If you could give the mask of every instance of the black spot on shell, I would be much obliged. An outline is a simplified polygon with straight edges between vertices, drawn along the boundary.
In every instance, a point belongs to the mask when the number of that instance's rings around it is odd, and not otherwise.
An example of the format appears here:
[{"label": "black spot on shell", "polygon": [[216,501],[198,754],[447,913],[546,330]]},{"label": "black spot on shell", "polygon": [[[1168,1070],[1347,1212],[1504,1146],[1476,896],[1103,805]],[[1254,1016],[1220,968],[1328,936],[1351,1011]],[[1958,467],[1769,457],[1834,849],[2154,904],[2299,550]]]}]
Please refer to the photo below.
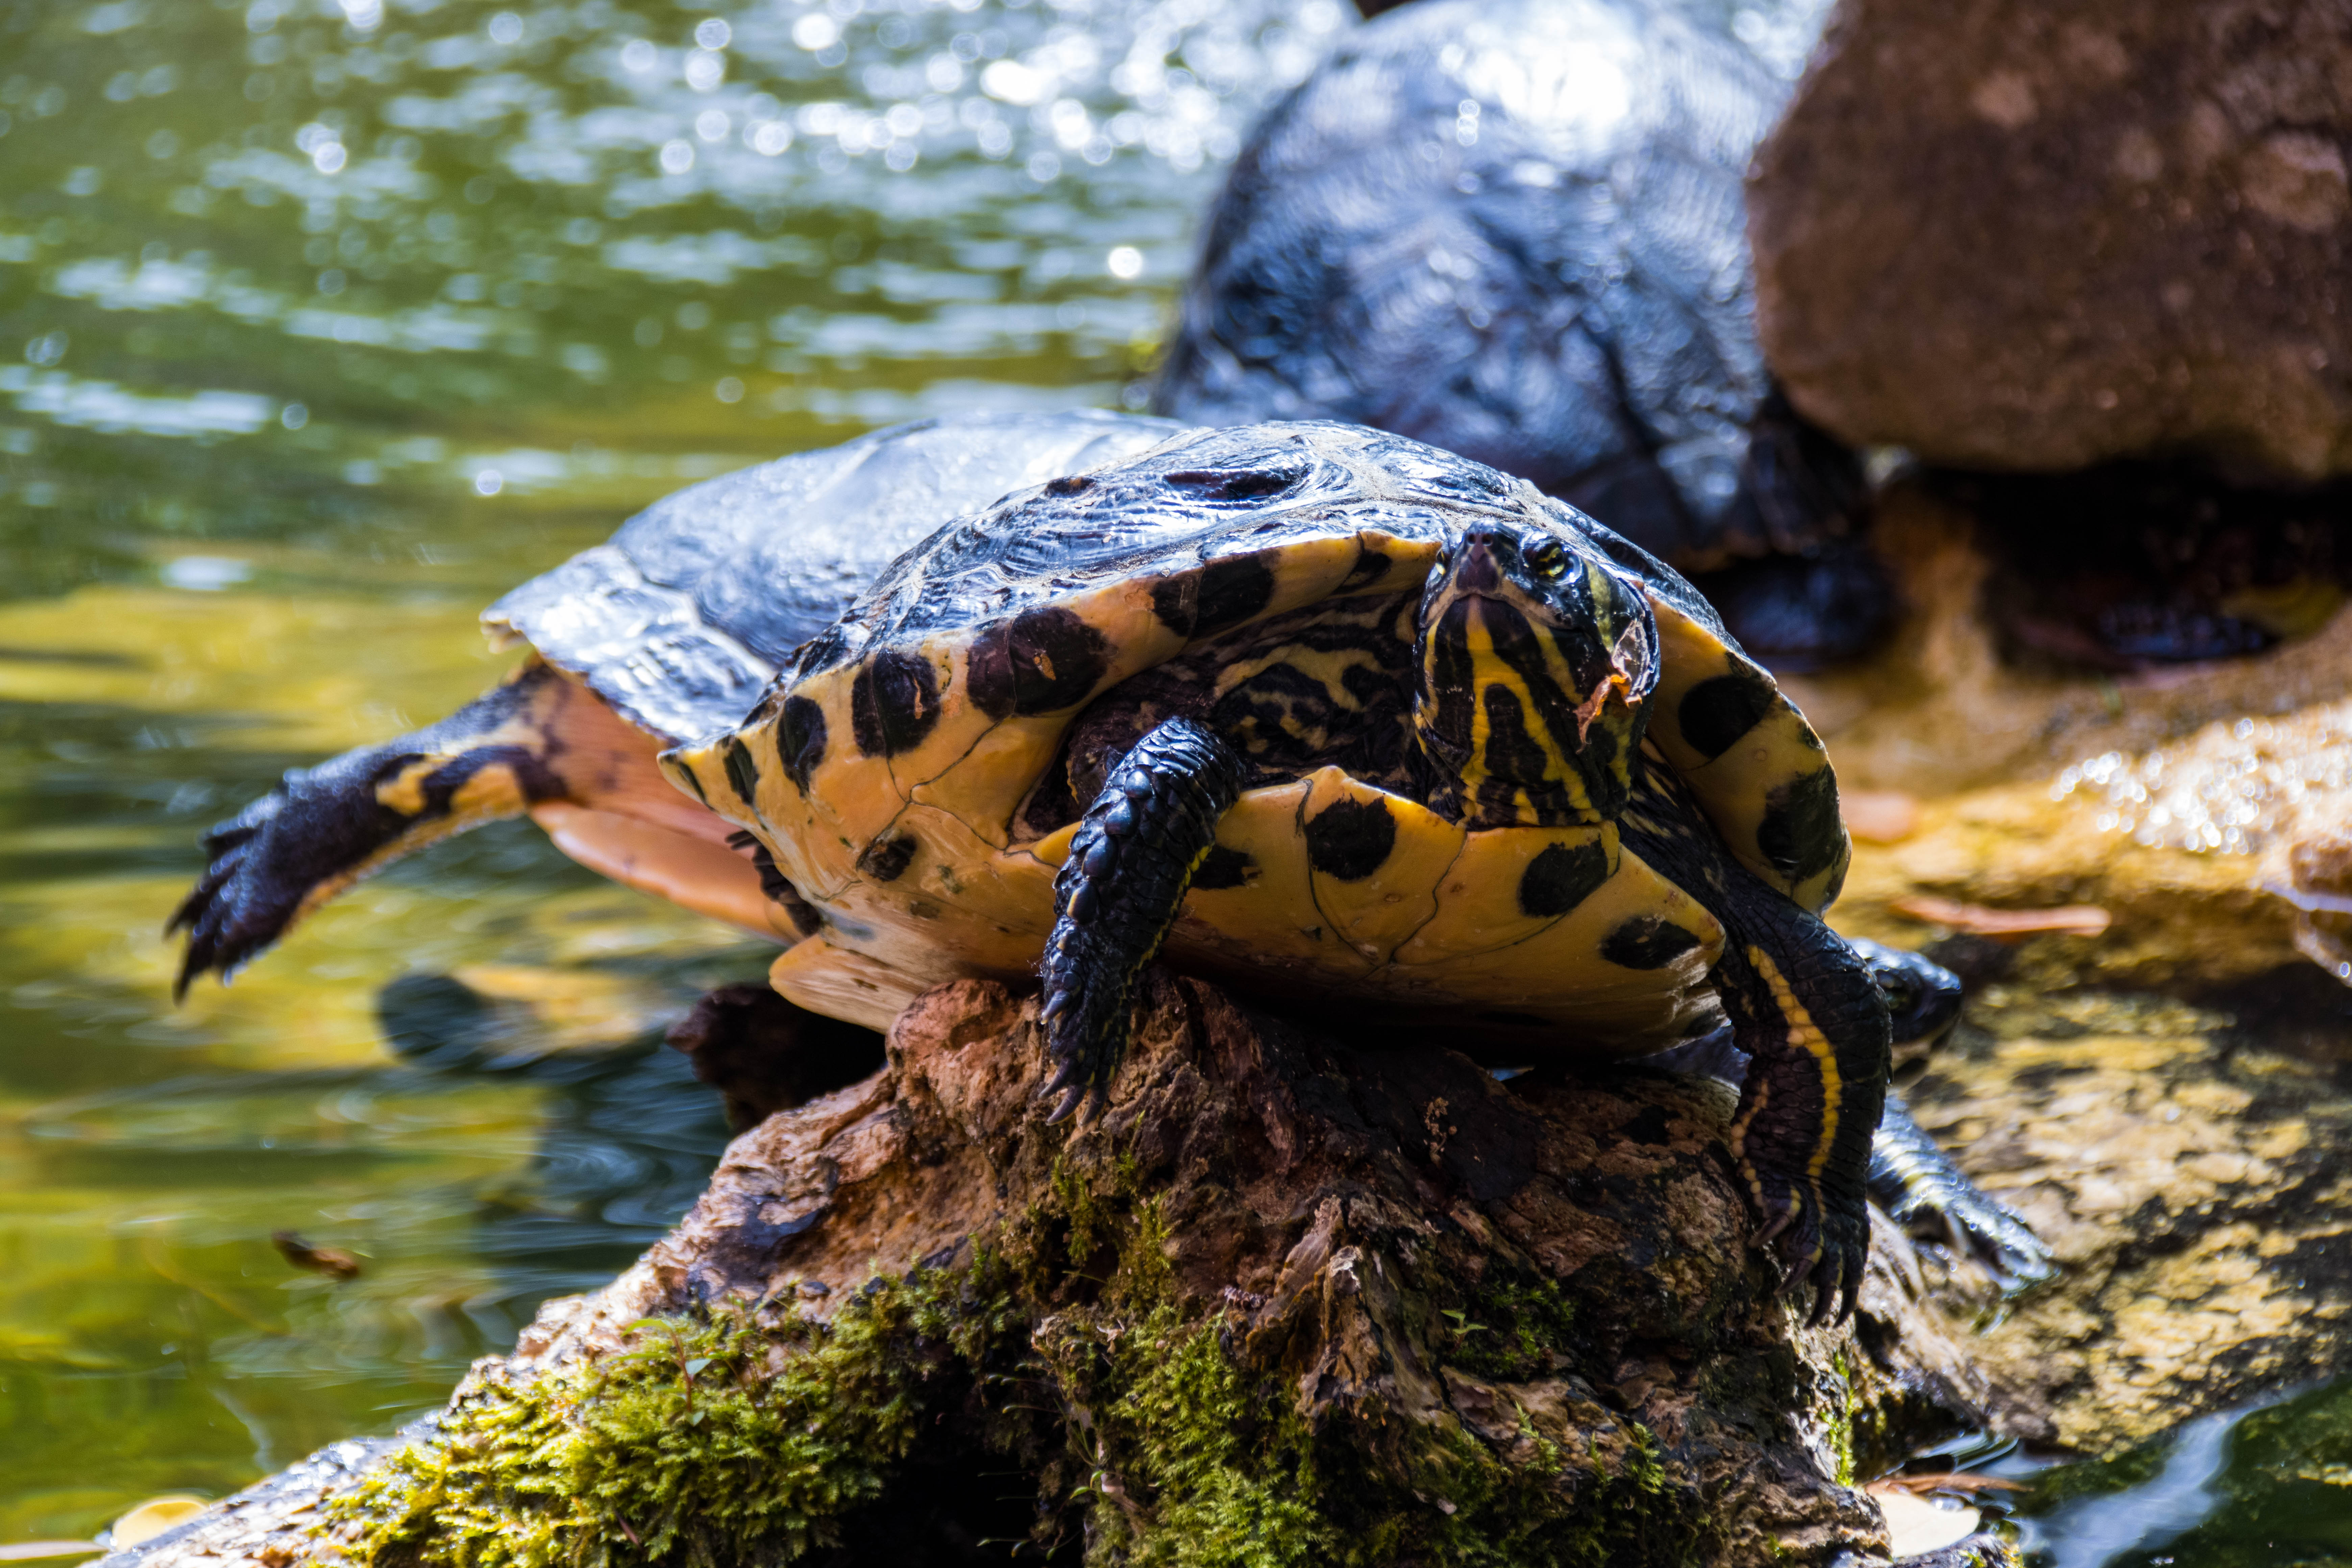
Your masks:
[{"label": "black spot on shell", "polygon": [[1195,889],[1214,890],[1242,887],[1247,883],[1255,868],[1254,858],[1244,852],[1220,845],[1212,847],[1195,872],[1191,886]]},{"label": "black spot on shell", "polygon": [[1089,696],[1108,668],[1108,646],[1101,633],[1066,607],[1045,607],[1031,610],[983,634],[973,645],[969,659],[968,687],[973,702],[992,718],[1046,713],[1073,706]]},{"label": "black spot on shell", "polygon": [[1249,554],[1215,561],[1198,570],[1162,579],[1152,590],[1155,616],[1172,631],[1192,637],[1205,637],[1229,628],[1262,612],[1273,598],[1276,581],[1271,563],[1263,554]]},{"label": "black spot on shell", "polygon": [[1049,481],[1045,487],[1046,493],[1057,497],[1066,497],[1079,494],[1092,488],[1096,481],[1090,477],[1083,474],[1059,477]]},{"label": "black spot on shell", "polygon": [[936,670],[927,658],[910,652],[885,649],[869,659],[855,679],[852,689],[852,723],[856,742],[864,755],[887,757],[916,747],[935,728],[941,711]]},{"label": "black spot on shell", "polygon": [[1551,918],[1570,913],[1608,880],[1610,874],[1606,847],[1598,841],[1579,845],[1554,844],[1545,848],[1527,865],[1517,894],[1522,912],[1533,918]]},{"label": "black spot on shell", "polygon": [[1662,968],[1700,945],[1700,939],[1688,931],[1654,916],[1640,916],[1624,921],[1611,931],[1601,945],[1601,957],[1622,968],[1647,971]]},{"label": "black spot on shell", "polygon": [[1202,572],[1192,634],[1202,637],[1223,630],[1262,612],[1271,601],[1276,585],[1271,563],[1260,555],[1231,557],[1211,563]]},{"label": "black spot on shell", "polygon": [[1316,869],[1342,881],[1359,881],[1374,874],[1393,851],[1397,832],[1395,821],[1385,803],[1378,799],[1360,801],[1350,799],[1337,802],[1306,823],[1305,835],[1310,863]]},{"label": "black spot on shell", "polygon": [[1305,467],[1270,468],[1177,471],[1164,476],[1163,483],[1192,501],[1228,504],[1259,500],[1292,489],[1307,476]]},{"label": "black spot on shell", "polygon": [[822,707],[811,699],[797,695],[787,698],[782,704],[777,730],[780,754],[788,776],[803,794],[807,792],[812,773],[823,760],[827,740],[827,725]]},{"label": "black spot on shell", "polygon": [[877,836],[858,857],[856,867],[861,874],[877,882],[893,882],[907,870],[919,847],[916,837],[903,829],[890,828]]},{"label": "black spot on shell", "polygon": [[1677,721],[1685,741],[1708,761],[1719,756],[1760,722],[1776,707],[1780,694],[1768,681],[1754,674],[1741,671],[1704,679],[1685,694],[1677,709]]},{"label": "black spot on shell", "polygon": [[1843,852],[1843,841],[1833,772],[1825,766],[1768,793],[1767,810],[1758,828],[1758,848],[1767,862],[1792,881],[1801,882],[1832,868]]},{"label": "black spot on shell", "polygon": [[1366,544],[1360,544],[1359,557],[1339,586],[1343,590],[1357,588],[1379,580],[1391,568],[1392,561],[1387,554]]},{"label": "black spot on shell", "polygon": [[722,744],[722,760],[729,781],[740,799],[748,804],[757,804],[758,773],[756,764],[749,749],[739,740],[730,736]]},{"label": "black spot on shell", "polygon": [[683,778],[699,802],[707,807],[710,805],[707,794],[700,779],[690,768],[680,767],[677,773]]},{"label": "black spot on shell", "polygon": [[758,876],[763,896],[784,910],[798,934],[806,937],[814,936],[822,927],[822,916],[797,894],[797,890],[778,868],[767,846],[750,831],[731,832],[727,840],[728,845],[749,858]]}]

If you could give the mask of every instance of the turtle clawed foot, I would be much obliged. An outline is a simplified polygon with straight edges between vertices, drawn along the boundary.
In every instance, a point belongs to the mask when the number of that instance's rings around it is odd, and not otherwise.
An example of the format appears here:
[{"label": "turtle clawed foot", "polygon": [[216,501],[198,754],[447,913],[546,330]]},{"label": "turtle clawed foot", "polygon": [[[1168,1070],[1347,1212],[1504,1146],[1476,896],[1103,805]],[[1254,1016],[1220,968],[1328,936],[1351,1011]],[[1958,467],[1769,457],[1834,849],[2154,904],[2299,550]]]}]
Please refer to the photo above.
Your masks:
[{"label": "turtle clawed foot", "polygon": [[1957,1254],[1971,1258],[1990,1275],[2004,1295],[2017,1295],[2053,1277],[2058,1268],[2046,1245],[2011,1211],[1972,1186],[1922,1196],[1895,1208],[1892,1215],[1916,1237],[1946,1241]]},{"label": "turtle clawed foot", "polygon": [[1047,1059],[1055,1069],[1038,1091],[1040,1098],[1060,1097],[1046,1119],[1047,1124],[1059,1123],[1083,1110],[1090,1114],[1106,1103],[1108,1087],[1123,1053],[1118,1041],[1087,1037],[1067,1027],[1074,1020],[1049,1006],[1045,1022]]},{"label": "turtle clawed foot", "polygon": [[1857,1202],[1851,1215],[1826,1205],[1818,1194],[1802,1185],[1783,1182],[1760,1182],[1765,1223],[1758,1237],[1759,1245],[1770,1245],[1787,1268],[1778,1289],[1795,1296],[1810,1282],[1815,1291],[1807,1324],[1842,1323],[1853,1313],[1867,1258],[1868,1225],[1866,1209]]}]

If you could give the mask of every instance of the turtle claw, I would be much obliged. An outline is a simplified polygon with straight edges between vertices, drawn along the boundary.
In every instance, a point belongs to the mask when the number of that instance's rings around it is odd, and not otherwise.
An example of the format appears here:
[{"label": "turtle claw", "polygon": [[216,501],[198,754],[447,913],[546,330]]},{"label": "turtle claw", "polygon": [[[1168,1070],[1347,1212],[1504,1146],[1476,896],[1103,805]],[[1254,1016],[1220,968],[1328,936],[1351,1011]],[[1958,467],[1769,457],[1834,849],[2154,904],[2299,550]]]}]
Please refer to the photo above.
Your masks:
[{"label": "turtle claw", "polygon": [[1081,1085],[1072,1084],[1062,1089],[1059,1102],[1045,1119],[1048,1125],[1058,1123],[1069,1118],[1078,1108],[1087,1096],[1087,1089]]},{"label": "turtle claw", "polygon": [[1795,1297],[1811,1282],[1814,1295],[1806,1321],[1809,1327],[1845,1321],[1856,1306],[1865,1262],[1868,1235],[1867,1212],[1856,1216],[1830,1211],[1819,1194],[1789,1183],[1764,1181],[1752,1185],[1767,1218],[1756,1236],[1758,1245],[1773,1248],[1786,1268],[1775,1291]]},{"label": "turtle claw", "polygon": [[1869,1174],[1870,1189],[1886,1213],[1916,1238],[1947,1241],[1956,1254],[1976,1259],[2005,1294],[2017,1294],[2053,1276],[2057,1268],[2047,1247],[2019,1216],[1979,1188],[1917,1124],[1899,1100],[1890,1097],[1874,1142]]},{"label": "turtle claw", "polygon": [[1981,1193],[1971,1190],[1932,1207],[1923,1204],[1895,1217],[1910,1226],[1931,1216],[1941,1221],[1942,1235],[1957,1253],[1972,1258],[1992,1276],[2004,1295],[2017,1295],[2056,1275],[2056,1264],[2046,1246],[2015,1214]]}]

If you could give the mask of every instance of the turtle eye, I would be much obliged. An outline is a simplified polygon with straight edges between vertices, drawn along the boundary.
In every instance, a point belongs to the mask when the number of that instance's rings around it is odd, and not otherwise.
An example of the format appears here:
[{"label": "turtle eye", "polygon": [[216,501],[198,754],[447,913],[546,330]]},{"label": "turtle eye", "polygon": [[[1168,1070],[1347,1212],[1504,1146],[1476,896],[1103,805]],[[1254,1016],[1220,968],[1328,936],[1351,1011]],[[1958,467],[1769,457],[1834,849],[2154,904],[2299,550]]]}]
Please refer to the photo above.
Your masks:
[{"label": "turtle eye", "polygon": [[1558,540],[1544,536],[1523,548],[1521,553],[1522,562],[1529,571],[1541,577],[1555,578],[1562,574],[1567,565],[1567,553]]}]

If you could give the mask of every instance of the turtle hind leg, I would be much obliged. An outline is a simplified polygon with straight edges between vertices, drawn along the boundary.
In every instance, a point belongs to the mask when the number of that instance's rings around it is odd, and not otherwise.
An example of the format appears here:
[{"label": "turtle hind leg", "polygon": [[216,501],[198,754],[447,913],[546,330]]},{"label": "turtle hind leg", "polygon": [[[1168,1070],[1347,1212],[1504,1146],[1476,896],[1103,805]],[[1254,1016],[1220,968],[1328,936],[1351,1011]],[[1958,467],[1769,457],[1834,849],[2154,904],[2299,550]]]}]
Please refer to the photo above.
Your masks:
[{"label": "turtle hind leg", "polygon": [[1813,1321],[1850,1314],[1861,1286],[1869,1233],[1864,1176],[1889,1079],[1890,1029],[1887,1005],[1864,959],[1807,910],[1763,882],[1736,860],[1672,772],[1645,759],[1622,826],[1625,847],[1702,903],[1725,929],[1724,951],[1710,976],[1748,1063],[1731,1133],[1732,1151],[1765,1222],[1759,1242],[1773,1244],[1788,1267],[1787,1288],[1814,1285]]},{"label": "turtle hind leg", "polygon": [[[2052,1275],[2054,1267],[2047,1248],[2019,1216],[1978,1187],[1915,1121],[1898,1093],[1890,1090],[1874,1142],[1867,1179],[1870,1194],[1886,1212],[1916,1235],[1948,1239],[1958,1250],[1976,1257],[2007,1290],[2021,1289]],[[1864,959],[1888,1004],[1897,1079],[1912,1068],[1920,1068],[1959,1016],[1965,991],[1958,976],[1921,953],[1851,937],[1848,942]]]},{"label": "turtle hind leg", "polygon": [[1055,883],[1055,921],[1041,964],[1047,1055],[1058,1068],[1045,1090],[1063,1094],[1053,1119],[1066,1116],[1085,1097],[1104,1095],[1129,1043],[1131,987],[1173,923],[1196,869],[1215,841],[1218,822],[1241,792],[1244,764],[1215,731],[1187,719],[1171,719],[1150,731],[1118,762],[1084,816]]},{"label": "turtle hind leg", "polygon": [[552,668],[533,661],[504,684],[435,725],[381,745],[352,751],[311,769],[289,772],[277,788],[205,836],[207,868],[165,928],[186,932],[186,947],[174,988],[175,999],[208,970],[227,977],[327,900],[395,858],[464,829],[515,815],[566,790],[557,767],[556,717],[568,702],[591,700]]},{"label": "turtle hind leg", "polygon": [[1915,1234],[1942,1235],[1958,1250],[1974,1256],[1992,1273],[2004,1291],[2014,1292],[2051,1277],[2056,1267],[2045,1245],[2020,1217],[1978,1187],[1916,1123],[1899,1097],[1889,1093],[1873,1146],[1867,1177],[1870,1193],[1893,1218]]}]

